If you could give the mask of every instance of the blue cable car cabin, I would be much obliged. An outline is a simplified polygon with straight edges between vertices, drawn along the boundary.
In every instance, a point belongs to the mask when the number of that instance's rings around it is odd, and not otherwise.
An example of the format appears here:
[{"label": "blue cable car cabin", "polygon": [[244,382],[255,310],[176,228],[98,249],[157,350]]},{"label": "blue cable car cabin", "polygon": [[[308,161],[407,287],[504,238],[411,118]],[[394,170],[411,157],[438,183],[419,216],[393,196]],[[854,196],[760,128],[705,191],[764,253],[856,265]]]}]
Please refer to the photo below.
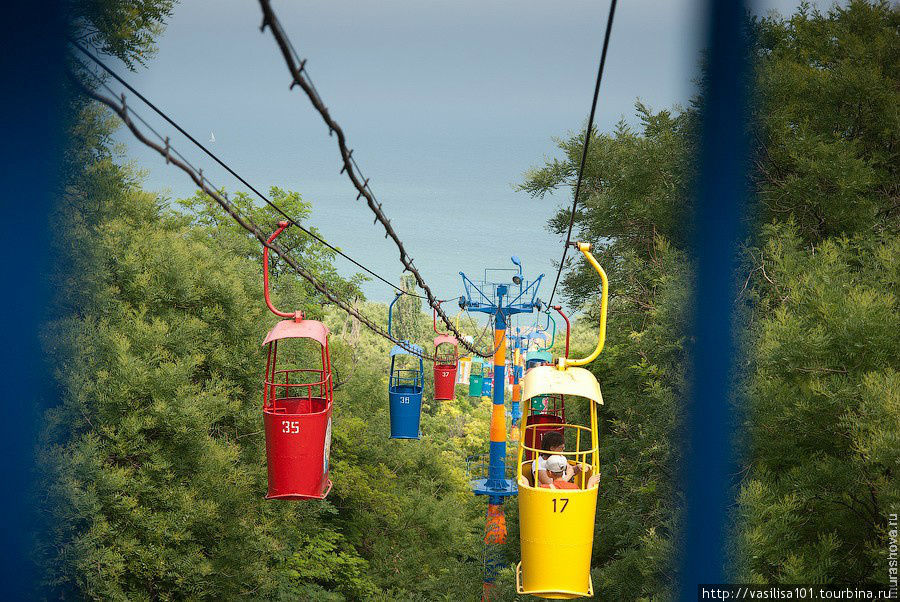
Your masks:
[{"label": "blue cable car cabin", "polygon": [[[395,339],[399,343],[390,350],[391,361],[389,379],[389,406],[391,438],[400,439],[420,439],[419,431],[422,399],[424,388],[424,363],[422,357],[424,353],[423,348],[408,341]],[[388,314],[388,336],[393,338],[392,326],[393,322],[393,307],[404,293],[399,291],[390,304]],[[418,359],[418,368],[414,363]],[[411,363],[408,358],[414,358]]]},{"label": "blue cable car cabin", "polygon": [[[526,354],[525,365],[525,373],[534,367],[544,365],[551,365],[553,362],[552,354],[546,350],[541,350],[537,351],[530,351]],[[531,401],[531,409],[536,412],[542,412],[548,408],[548,401],[546,396],[535,396]]]},{"label": "blue cable car cabin", "polygon": [[[389,402],[391,437],[395,439],[420,439],[420,422],[422,399],[424,388],[424,364],[422,358],[418,357],[418,367],[405,367],[410,364],[404,359],[417,357],[403,346],[397,345],[390,350],[391,363],[389,385]],[[403,341],[405,346],[419,353],[423,353],[422,347]]]},{"label": "blue cable car cabin", "polygon": [[541,350],[543,351],[531,351],[526,354],[525,367],[525,371],[526,371],[535,366],[552,364],[553,362],[552,354],[548,351]]}]

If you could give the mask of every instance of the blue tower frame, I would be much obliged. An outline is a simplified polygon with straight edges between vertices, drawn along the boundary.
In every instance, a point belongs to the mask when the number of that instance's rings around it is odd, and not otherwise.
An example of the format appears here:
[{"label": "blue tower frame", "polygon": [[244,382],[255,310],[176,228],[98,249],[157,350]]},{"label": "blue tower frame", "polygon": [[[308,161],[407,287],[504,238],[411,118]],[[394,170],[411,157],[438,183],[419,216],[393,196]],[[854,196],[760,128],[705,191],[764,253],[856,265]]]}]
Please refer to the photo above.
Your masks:
[{"label": "blue tower frame", "polygon": [[[484,280],[477,284],[460,271],[465,292],[459,301],[461,308],[490,315],[494,321],[494,367],[487,477],[470,481],[474,494],[488,496],[488,502],[484,540],[484,571],[483,586],[485,599],[492,587],[503,562],[502,546],[506,543],[506,523],[502,504],[505,497],[517,495],[517,485],[514,480],[506,478],[506,447],[507,439],[505,397],[507,331],[510,317],[516,314],[530,312],[540,308],[541,303],[536,294],[544,275],[539,275],[534,281],[526,282],[522,275],[522,266],[519,258],[511,257],[512,262],[518,269],[505,269],[485,270]],[[489,272],[515,272],[509,281],[499,282],[487,280]]]},{"label": "blue tower frame", "polygon": [[[506,331],[509,319],[512,315],[531,312],[542,307],[537,295],[544,274],[540,274],[534,281],[523,280],[521,262],[515,257],[511,257],[518,269],[485,269],[485,280],[476,284],[461,271],[465,295],[460,298],[460,306],[470,311],[488,314],[494,318],[494,344],[497,348],[494,357],[494,368],[492,398],[494,408],[492,414],[488,474],[487,478],[472,480],[474,494],[491,496],[489,502],[495,504],[502,503],[502,498],[517,494],[517,485],[505,476],[506,440],[505,392],[506,364]],[[510,282],[487,281],[488,272],[501,272],[516,271]]]}]

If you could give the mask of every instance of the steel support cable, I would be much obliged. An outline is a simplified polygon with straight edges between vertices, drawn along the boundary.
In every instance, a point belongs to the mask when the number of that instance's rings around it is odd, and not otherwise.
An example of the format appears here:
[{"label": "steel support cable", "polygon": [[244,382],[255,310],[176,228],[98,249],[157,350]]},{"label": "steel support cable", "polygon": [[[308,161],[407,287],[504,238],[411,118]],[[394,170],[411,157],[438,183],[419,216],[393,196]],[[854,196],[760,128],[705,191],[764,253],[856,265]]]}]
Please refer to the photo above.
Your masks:
[{"label": "steel support cable", "polygon": [[[472,337],[474,345],[481,345],[481,341],[483,340],[488,328],[491,323],[489,319],[484,328],[481,328],[481,334],[477,335],[477,337],[473,334]],[[473,333],[479,333],[479,327],[467,309],[466,308],[465,312]],[[495,347],[491,355],[495,354],[498,347]],[[490,357],[488,356],[480,356],[481,357]]]},{"label": "steel support cable", "polygon": [[375,222],[380,222],[386,230],[385,238],[390,237],[396,245],[400,253],[400,260],[406,270],[413,274],[418,286],[425,292],[428,303],[435,310],[449,330],[454,334],[463,347],[482,357],[487,357],[465,341],[443,309],[420,273],[415,267],[402,242],[382,210],[382,205],[378,203],[369,186],[369,179],[362,176],[361,171],[352,155],[353,150],[348,148],[343,130],[331,116],[314,85],[305,70],[306,60],[300,59],[273,10],[269,0],[259,0],[263,16],[261,32],[268,26],[284,58],[293,80],[290,87],[299,86],[305,93],[328,127],[330,134],[336,134],[343,165],[341,173],[346,172],[349,179],[358,192],[357,199],[364,197],[367,204],[375,216]]},{"label": "steel support cable", "polygon": [[[483,328],[481,328],[481,331],[476,340],[476,344],[480,344],[486,334],[491,323],[489,319]],[[472,316],[470,312],[466,308],[466,315],[473,329],[473,333],[477,333],[479,330],[476,320]]]},{"label": "steel support cable", "polygon": [[98,58],[75,40],[70,40],[71,44],[137,97],[145,104],[176,129],[190,141],[229,173],[246,186],[267,204],[291,223],[305,233],[364,271],[400,292],[421,298],[424,298],[404,290],[346,254],[299,223],[285,212],[260,191],[185,130],[162,110],[107,66]]},{"label": "steel support cable", "polygon": [[[492,322],[489,318],[474,343],[479,346],[487,334],[492,323]],[[466,310],[467,316],[474,327],[474,331],[477,332],[477,325],[467,308]],[[496,343],[494,348],[490,356],[495,355],[500,346],[500,343]],[[502,308],[497,310],[502,314]],[[490,339],[493,341],[493,334]],[[485,358],[489,356],[481,356]]]},{"label": "steel support cable", "polygon": [[[69,77],[91,97],[112,109],[141,142],[157,151],[168,163],[172,163],[187,173],[198,186],[221,206],[244,228],[258,239],[264,245],[279,255],[300,275],[311,283],[321,293],[343,310],[357,319],[370,330],[400,346],[412,354],[429,361],[435,361],[435,357],[420,353],[410,347],[403,341],[392,337],[333,293],[298,265],[294,259],[276,245],[267,243],[267,238],[251,219],[242,217],[239,211],[230,203],[224,193],[220,193],[203,174],[201,169],[194,167],[175,149],[170,145],[169,140],[154,129],[133,109],[129,110],[123,96],[121,106],[111,99],[96,93],[70,73]],[[159,145],[146,138],[130,119],[129,114],[135,116],[140,122],[157,136],[164,146]],[[111,94],[116,95],[104,82],[100,82]],[[490,355],[475,351],[481,357],[490,357]]]},{"label": "steel support cable", "polygon": [[571,237],[588,151],[589,143],[593,128],[594,117],[599,96],[599,92],[605,65],[617,0],[611,0],[602,49],[593,96],[592,104],[589,115],[581,159],[577,178],[567,236],[553,288],[547,305],[551,307],[561,274],[564,268],[568,250],[572,242]]},{"label": "steel support cable", "polygon": [[130,117],[129,113],[136,115],[133,110],[129,111],[123,94],[120,105],[114,100],[96,92],[88,87],[69,71],[68,76],[88,96],[110,108],[123,122],[138,140],[158,153],[167,161],[183,171],[208,195],[214,200],[242,227],[253,235],[262,244],[280,256],[298,274],[310,283],[315,289],[329,300],[375,333],[389,340],[414,355],[426,360],[434,362],[436,358],[417,351],[404,342],[390,335],[339,297],[298,264],[296,260],[277,244],[267,242],[267,237],[251,219],[242,215],[227,198],[225,194],[215,189],[199,168],[195,168],[172,149],[167,140],[154,131],[164,144],[159,144],[147,138]]}]

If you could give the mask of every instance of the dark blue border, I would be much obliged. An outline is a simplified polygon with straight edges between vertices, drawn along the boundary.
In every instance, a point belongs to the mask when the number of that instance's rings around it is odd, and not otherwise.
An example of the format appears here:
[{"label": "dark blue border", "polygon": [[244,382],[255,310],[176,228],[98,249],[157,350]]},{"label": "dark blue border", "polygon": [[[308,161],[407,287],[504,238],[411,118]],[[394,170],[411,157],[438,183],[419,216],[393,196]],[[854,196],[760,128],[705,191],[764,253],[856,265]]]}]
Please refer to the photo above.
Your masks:
[{"label": "dark blue border", "polygon": [[746,121],[747,89],[746,40],[744,36],[745,4],[738,0],[714,0],[709,3],[708,24],[708,69],[703,101],[700,167],[697,183],[694,228],[694,248],[697,265],[693,324],[694,332],[691,369],[692,391],[687,414],[686,430],[687,440],[683,484],[686,500],[683,547],[681,551],[680,600],[695,600],[698,583],[724,582],[726,555],[726,524],[728,509],[733,502],[730,477],[734,463],[732,455],[732,383],[735,349],[733,338],[734,278],[735,259],[747,196],[747,148]]},{"label": "dark blue border", "polygon": [[45,311],[48,288],[44,278],[49,264],[48,216],[59,191],[60,163],[63,139],[63,76],[66,29],[62,2],[49,1],[6,3],[3,8],[0,65],[2,76],[2,138],[0,142],[0,162],[3,174],[3,206],[0,233],[3,255],[0,265],[0,281],[4,282],[0,305],[4,337],[0,358],[4,376],[0,447],[3,493],[0,497],[0,514],[4,523],[0,583],[3,600],[29,599],[36,575],[30,559],[31,533],[36,524],[32,509],[35,443],[42,395],[49,389],[37,334]]}]

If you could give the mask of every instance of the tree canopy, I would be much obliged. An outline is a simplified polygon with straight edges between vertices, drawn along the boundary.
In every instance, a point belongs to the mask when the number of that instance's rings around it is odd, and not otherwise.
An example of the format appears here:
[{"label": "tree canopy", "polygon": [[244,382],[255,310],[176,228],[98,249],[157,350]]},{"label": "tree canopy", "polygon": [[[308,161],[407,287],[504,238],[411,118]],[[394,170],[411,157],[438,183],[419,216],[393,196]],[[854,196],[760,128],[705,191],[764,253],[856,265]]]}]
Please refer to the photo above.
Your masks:
[{"label": "tree canopy", "polygon": [[[730,565],[735,581],[766,583],[884,583],[883,552],[887,516],[898,495],[896,444],[900,435],[896,380],[898,357],[896,347],[898,240],[897,168],[900,12],[888,2],[855,0],[823,12],[802,4],[796,15],[748,19],[755,89],[748,129],[752,132],[751,169],[754,197],[734,292],[743,357],[738,370],[741,466]],[[655,110],[636,102],[636,127],[622,121],[611,134],[593,133],[572,238],[594,243],[611,282],[611,299],[607,349],[591,367],[604,387],[603,467],[594,555],[594,584],[602,599],[658,599],[671,595],[678,550],[678,522],[683,492],[678,491],[685,384],[687,313],[692,293],[691,212],[703,91],[687,108]],[[573,190],[583,145],[584,130],[557,141],[562,156],[528,172],[519,188],[540,199],[555,190]],[[564,293],[575,304],[594,299],[597,283],[592,268],[573,261],[564,280]],[[569,207],[562,207],[548,227],[564,236],[569,220]]]},{"label": "tree canopy", "polygon": [[[70,108],[70,137],[54,226],[53,311],[41,333],[55,390],[46,403],[37,457],[41,477],[34,498],[44,526],[35,538],[34,557],[43,575],[40,598],[140,600],[198,599],[471,600],[481,595],[484,500],[470,495],[464,458],[484,451],[491,404],[459,394],[450,402],[425,401],[420,442],[388,440],[387,359],[391,344],[342,313],[281,262],[271,259],[275,303],[325,321],[330,328],[335,394],[331,473],[335,486],[327,501],[265,502],[266,469],[261,410],[264,334],[275,321],[261,301],[261,247],[202,193],[171,201],[148,189],[111,140],[117,123],[101,108],[76,96]],[[750,118],[753,200],[735,277],[734,300],[742,353],[735,380],[736,439],[740,455],[728,566],[735,581],[762,583],[883,583],[887,514],[900,505],[900,350],[898,192],[900,11],[887,1],[852,0],[823,12],[804,4],[793,16],[748,17],[754,93]],[[660,600],[674,597],[679,553],[683,411],[692,375],[687,373],[693,281],[690,218],[703,91],[687,107],[656,110],[637,101],[633,122],[621,121],[611,133],[593,133],[575,225],[576,238],[595,244],[612,286],[606,349],[590,367],[603,386],[600,489],[592,565],[593,587],[602,600]],[[148,60],[173,5],[169,0],[72,2],[73,36],[137,69]],[[362,297],[363,275],[341,276],[331,252],[294,227],[279,239],[311,273],[386,328],[387,306]],[[575,187],[584,131],[559,139],[557,156],[525,173],[519,189],[538,199]],[[573,332],[573,357],[593,348],[598,286],[593,270],[572,259],[562,285],[569,304],[586,309]],[[431,317],[419,299],[407,296],[395,305],[395,335],[415,341],[431,338]],[[515,600],[512,568],[518,555],[517,506],[507,501],[510,536],[495,599]],[[229,197],[259,225],[273,230],[281,216],[238,190]],[[274,187],[270,196],[301,223],[309,219],[311,204],[300,192]],[[563,206],[547,226],[564,234],[570,216]],[[572,407],[568,417],[584,424],[586,408]]]}]

